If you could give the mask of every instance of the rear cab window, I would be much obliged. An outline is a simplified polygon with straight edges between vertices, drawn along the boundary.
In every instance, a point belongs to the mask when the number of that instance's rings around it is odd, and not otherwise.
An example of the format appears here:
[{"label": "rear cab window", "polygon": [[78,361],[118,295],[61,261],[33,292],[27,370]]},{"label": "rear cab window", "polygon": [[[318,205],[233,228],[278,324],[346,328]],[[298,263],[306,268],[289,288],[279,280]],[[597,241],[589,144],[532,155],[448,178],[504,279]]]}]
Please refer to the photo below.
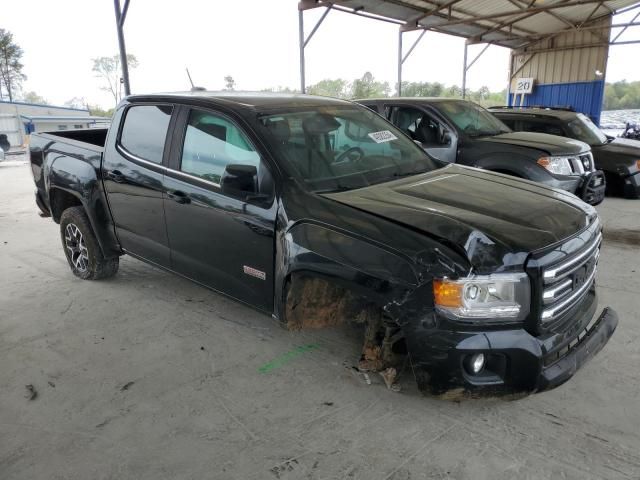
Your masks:
[{"label": "rear cab window", "polygon": [[126,152],[143,160],[158,164],[162,162],[167,132],[173,109],[171,105],[134,105],[127,109],[120,135],[119,144]]}]

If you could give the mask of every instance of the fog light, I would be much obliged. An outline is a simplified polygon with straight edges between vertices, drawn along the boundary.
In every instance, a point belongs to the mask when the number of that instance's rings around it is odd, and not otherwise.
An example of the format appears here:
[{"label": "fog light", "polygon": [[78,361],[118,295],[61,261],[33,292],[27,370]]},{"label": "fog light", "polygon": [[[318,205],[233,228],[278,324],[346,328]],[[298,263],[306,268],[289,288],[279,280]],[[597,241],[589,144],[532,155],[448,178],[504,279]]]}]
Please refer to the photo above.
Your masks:
[{"label": "fog light", "polygon": [[469,364],[471,372],[474,374],[478,374],[484,367],[485,361],[485,357],[483,353],[479,353],[471,356]]}]

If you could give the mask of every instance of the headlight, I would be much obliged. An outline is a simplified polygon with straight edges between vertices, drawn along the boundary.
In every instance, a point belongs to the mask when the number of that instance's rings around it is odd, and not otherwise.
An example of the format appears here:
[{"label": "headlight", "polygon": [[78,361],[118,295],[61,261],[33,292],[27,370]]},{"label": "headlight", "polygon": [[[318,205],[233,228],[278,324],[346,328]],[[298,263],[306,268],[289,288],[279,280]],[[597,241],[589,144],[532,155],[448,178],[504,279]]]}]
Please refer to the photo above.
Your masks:
[{"label": "headlight", "polygon": [[433,280],[434,301],[437,310],[449,317],[459,321],[490,323],[492,322],[517,321],[523,320],[529,312],[530,300],[530,290],[529,279],[525,273],[498,274],[486,276],[471,276],[463,279],[453,280],[445,278]]},{"label": "headlight", "polygon": [[549,171],[554,174],[561,175],[573,175],[574,173],[571,167],[571,159],[574,157],[552,156],[547,157],[542,157],[538,159],[537,163]]}]

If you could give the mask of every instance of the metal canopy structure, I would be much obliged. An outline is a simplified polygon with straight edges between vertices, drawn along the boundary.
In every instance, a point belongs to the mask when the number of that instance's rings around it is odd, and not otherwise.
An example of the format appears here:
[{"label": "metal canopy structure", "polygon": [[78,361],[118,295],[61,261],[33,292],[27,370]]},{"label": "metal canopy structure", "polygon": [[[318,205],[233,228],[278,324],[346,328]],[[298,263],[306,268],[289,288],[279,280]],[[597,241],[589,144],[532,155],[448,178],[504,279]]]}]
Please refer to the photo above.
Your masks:
[{"label": "metal canopy structure", "polygon": [[[466,73],[490,44],[526,52],[528,47],[569,32],[589,32],[593,39],[593,46],[640,43],[640,40],[619,41],[620,36],[629,28],[640,26],[640,12],[630,23],[605,25],[602,20],[616,13],[621,13],[640,7],[638,0],[325,0],[301,0],[298,5],[299,13],[301,91],[305,93],[305,65],[304,50],[309,41],[329,12],[335,10],[399,25],[398,54],[398,94],[401,94],[403,64],[427,31],[432,31],[465,38],[463,77],[463,96],[466,89]],[[305,39],[304,32],[303,12],[307,9],[326,7],[325,12]],[[424,30],[405,54],[403,50],[402,41],[404,32]],[[482,43],[488,44],[471,62],[467,64],[467,46]],[[614,34],[611,40],[609,34],[611,29],[621,29]]]}]

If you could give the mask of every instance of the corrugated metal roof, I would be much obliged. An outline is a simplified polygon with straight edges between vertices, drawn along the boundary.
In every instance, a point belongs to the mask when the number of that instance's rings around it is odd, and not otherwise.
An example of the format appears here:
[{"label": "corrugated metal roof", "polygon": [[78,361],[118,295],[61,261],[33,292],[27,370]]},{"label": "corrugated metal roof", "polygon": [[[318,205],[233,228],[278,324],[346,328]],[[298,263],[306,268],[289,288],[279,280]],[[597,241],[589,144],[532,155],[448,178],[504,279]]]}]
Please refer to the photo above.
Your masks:
[{"label": "corrugated metal roof", "polygon": [[385,18],[401,24],[407,30],[424,28],[467,38],[473,42],[492,43],[514,49],[522,48],[545,37],[586,27],[596,21],[628,7],[640,5],[639,0],[423,0],[302,0],[300,4],[301,8],[332,5],[337,8],[359,14]]}]

